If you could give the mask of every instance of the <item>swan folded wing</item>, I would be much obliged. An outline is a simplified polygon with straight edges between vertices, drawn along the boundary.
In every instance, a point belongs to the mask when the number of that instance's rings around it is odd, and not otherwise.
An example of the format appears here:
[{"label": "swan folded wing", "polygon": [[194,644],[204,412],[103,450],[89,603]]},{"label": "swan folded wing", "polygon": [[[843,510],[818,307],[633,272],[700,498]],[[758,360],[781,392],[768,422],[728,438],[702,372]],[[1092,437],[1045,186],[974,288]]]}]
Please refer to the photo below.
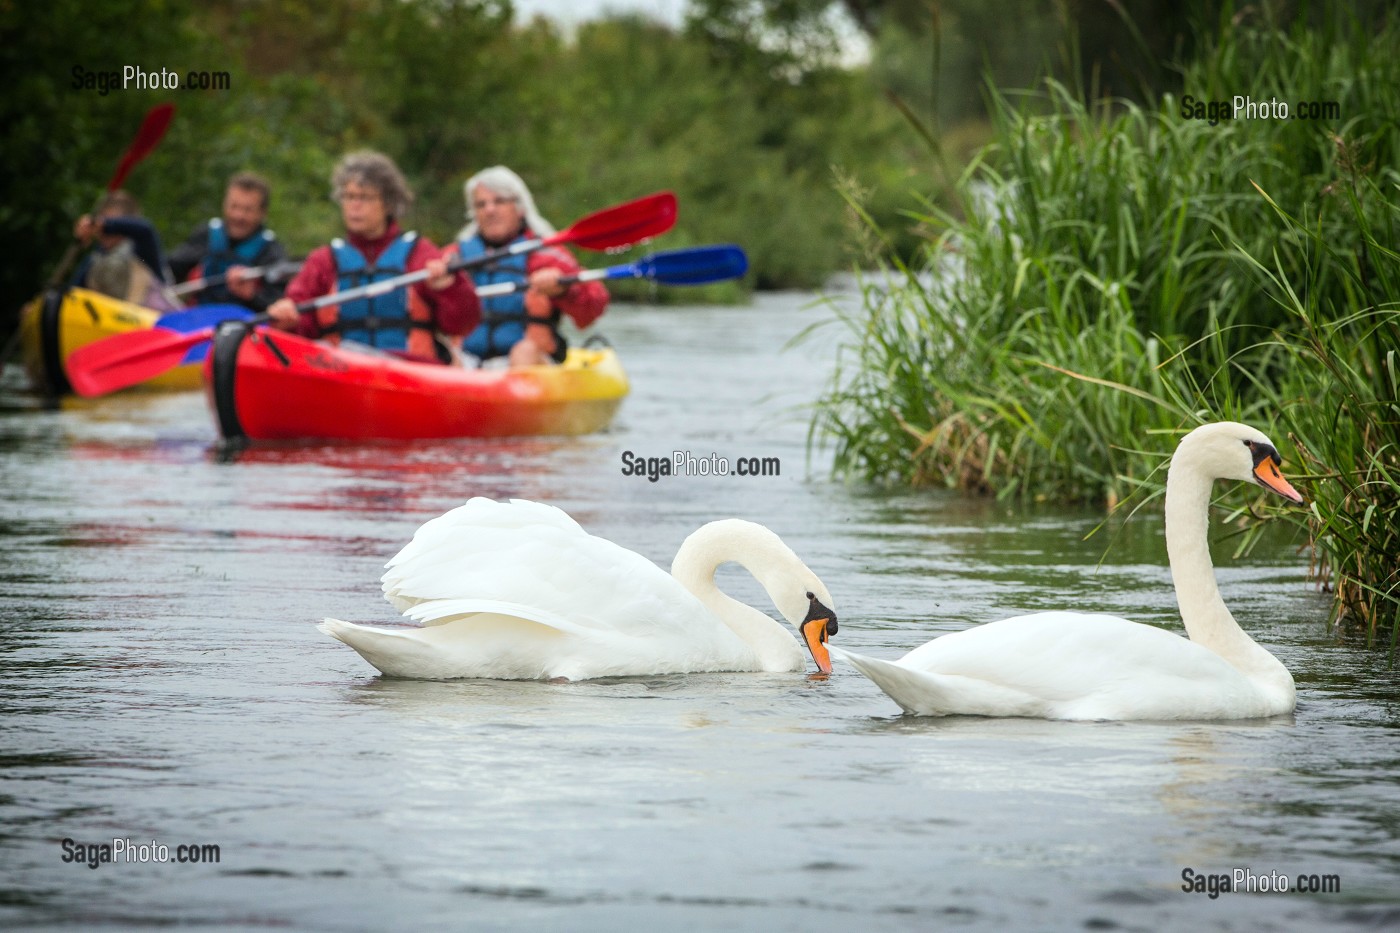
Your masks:
[{"label": "swan folded wing", "polygon": [[586,636],[596,633],[601,628],[596,624],[588,625],[589,619],[582,624],[536,606],[488,599],[462,598],[421,601],[405,611],[406,616],[427,626],[445,624],[458,621],[470,622],[471,617],[485,614],[534,622],[568,634]]},{"label": "swan folded wing", "polygon": [[1134,675],[1154,663],[1158,654],[1191,643],[1172,633],[1100,613],[1044,612],[995,621],[938,637],[906,654],[899,663],[914,669],[1017,684],[1052,699],[1082,694],[1090,683]]},{"label": "swan folded wing", "polygon": [[743,644],[729,629],[717,623],[691,595],[672,583],[666,592],[615,590],[604,604],[576,604],[567,614],[551,611],[535,602],[527,603],[469,597],[422,601],[405,610],[405,616],[428,627],[457,623],[470,627],[474,619],[513,619],[527,621],[592,641],[603,637],[618,646],[625,643],[675,646],[676,650],[695,651],[704,655],[728,658],[745,653]]},{"label": "swan folded wing", "polygon": [[[587,533],[559,510],[533,503],[513,503],[510,507],[487,500],[476,500],[458,509],[458,520],[423,530],[390,564],[382,579],[385,597],[405,615],[429,625],[445,623],[473,613],[498,613],[535,621],[562,631],[606,632],[631,639],[677,638],[721,648],[731,654],[739,650],[737,636],[712,617],[698,600],[665,571],[639,554]],[[544,520],[513,524],[498,520],[504,512],[527,519],[541,515]],[[479,524],[471,515],[484,513],[498,519],[490,524]],[[468,508],[479,501],[496,508]],[[565,521],[549,521],[562,515]]]},{"label": "swan folded wing", "polygon": [[640,657],[697,655],[705,660],[704,670],[720,665],[749,664],[752,651],[671,575],[643,556],[586,532],[559,509],[530,502],[499,503],[476,499],[426,524],[389,564],[382,580],[385,597],[400,611],[432,628],[478,614],[531,620],[559,631],[602,636],[620,652],[629,643]]},{"label": "swan folded wing", "polygon": [[467,597],[492,599],[538,606],[558,614],[571,616],[579,609],[609,599],[619,587],[654,589],[672,581],[669,575],[641,556],[602,539],[584,533],[575,525],[569,528],[536,524],[523,527],[462,527],[432,547],[410,554],[408,548],[391,562],[382,579],[384,595],[401,612],[424,600]]},{"label": "swan folded wing", "polygon": [[385,565],[392,572],[412,574],[442,563],[450,563],[460,556],[468,556],[479,551],[479,535],[489,535],[496,541],[501,536],[515,536],[517,540],[528,540],[531,536],[549,532],[567,537],[588,537],[581,527],[563,511],[553,507],[523,500],[513,500],[508,504],[477,497],[419,526],[412,539]]},{"label": "swan folded wing", "polygon": [[392,566],[449,544],[463,534],[486,529],[511,530],[526,530],[532,528],[551,528],[564,533],[579,535],[588,534],[568,514],[555,507],[525,500],[514,500],[504,503],[476,496],[464,504],[426,522],[417,529],[413,537],[387,565]]},{"label": "swan folded wing", "polygon": [[[1081,613],[1049,612],[1003,620],[937,638],[901,658],[898,665],[929,674],[961,677],[988,687],[1011,690],[1044,705],[1042,713],[1004,712],[989,715],[1037,715],[1074,719],[1156,719],[1219,718],[1225,710],[1240,710],[1236,715],[1266,715],[1261,705],[1257,713],[1249,700],[1258,693],[1245,675],[1213,652],[1171,632],[1111,616]],[[971,708],[955,711],[982,714]]]}]

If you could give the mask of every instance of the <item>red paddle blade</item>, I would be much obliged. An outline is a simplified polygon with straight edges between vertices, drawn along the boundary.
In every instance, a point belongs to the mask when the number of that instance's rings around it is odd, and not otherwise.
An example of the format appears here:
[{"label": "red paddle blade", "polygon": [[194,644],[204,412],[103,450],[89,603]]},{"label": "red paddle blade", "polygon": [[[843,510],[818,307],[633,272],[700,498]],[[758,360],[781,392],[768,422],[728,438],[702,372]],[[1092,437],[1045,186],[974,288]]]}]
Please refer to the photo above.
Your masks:
[{"label": "red paddle blade", "polygon": [[128,148],[107,186],[107,191],[113,191],[120,187],[132,169],[150,153],[162,139],[174,114],[175,106],[169,102],[155,106],[148,111],[136,136]]},{"label": "red paddle blade", "polygon": [[157,327],[150,330],[140,330],[111,336],[75,350],[67,359],[65,365],[69,381],[77,393],[86,397],[98,396],[144,382],[180,365],[190,348],[213,337],[213,327],[186,333],[181,333]]},{"label": "red paddle blade", "polygon": [[604,250],[627,246],[668,231],[676,223],[677,207],[675,195],[667,190],[600,211],[581,219],[565,230],[543,240],[546,245],[570,243],[589,250]]}]

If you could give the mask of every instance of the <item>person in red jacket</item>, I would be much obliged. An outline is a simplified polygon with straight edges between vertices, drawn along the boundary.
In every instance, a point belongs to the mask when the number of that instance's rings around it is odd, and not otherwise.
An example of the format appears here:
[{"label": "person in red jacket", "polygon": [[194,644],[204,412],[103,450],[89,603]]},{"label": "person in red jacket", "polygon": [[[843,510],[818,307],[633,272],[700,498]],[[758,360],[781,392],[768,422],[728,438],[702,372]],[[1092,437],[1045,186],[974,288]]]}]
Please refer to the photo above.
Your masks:
[{"label": "person in red jacket", "polygon": [[[513,294],[483,300],[482,323],[469,334],[462,348],[482,360],[508,355],[511,366],[536,365],[563,361],[568,346],[558,327],[563,314],[583,329],[603,314],[610,296],[601,282],[560,283],[561,277],[579,273],[581,268],[571,254],[561,248],[551,247],[508,258],[471,272],[476,287],[510,281],[524,287]],[[472,176],[464,185],[469,223],[460,233],[455,248],[465,261],[518,240],[549,236],[557,232],[538,212],[528,188],[518,175],[504,166],[494,166]]]},{"label": "person in red jacket", "polygon": [[[461,272],[450,272],[437,247],[414,232],[404,232],[399,223],[414,197],[398,167],[385,155],[365,150],[344,156],[332,176],[333,197],[339,202],[346,235],[312,251],[299,273],[287,285],[285,297],[267,309],[277,327],[337,343],[341,338],[423,359],[449,360],[449,353],[433,338],[440,333],[454,345],[480,321],[480,307],[470,280]],[[314,314],[298,314],[296,304],[334,292],[381,280],[425,268],[430,276],[424,281],[374,297],[357,299],[318,309]]]}]

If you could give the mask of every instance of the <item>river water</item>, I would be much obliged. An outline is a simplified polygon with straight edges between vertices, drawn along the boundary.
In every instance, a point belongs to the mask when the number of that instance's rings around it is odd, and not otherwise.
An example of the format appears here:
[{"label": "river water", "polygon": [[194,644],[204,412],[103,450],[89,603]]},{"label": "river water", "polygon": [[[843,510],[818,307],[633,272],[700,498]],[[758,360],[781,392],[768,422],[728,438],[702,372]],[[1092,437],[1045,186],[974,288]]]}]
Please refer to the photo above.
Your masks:
[{"label": "river water", "polygon": [[[822,681],[794,673],[667,676],[569,684],[389,681],[313,626],[323,615],[376,624],[396,618],[378,592],[381,568],[423,522],[475,495],[534,498],[561,506],[588,528],[667,566],[680,540],[705,520],[739,515],[776,529],[829,585],[841,618],[840,645],[889,658],[937,634],[1033,609],[1103,609],[1178,630],[1158,517],[1140,516],[1115,538],[1083,538],[1099,519],[1093,512],[1018,510],[938,492],[884,491],[830,481],[822,453],[807,461],[805,411],[831,369],[834,333],[781,353],[791,335],[827,314],[802,295],[762,295],[749,307],[616,307],[605,322],[633,377],[633,391],[610,432],[587,438],[254,450],[229,463],[213,456],[214,427],[198,394],[131,395],[46,411],[7,391],[0,431],[0,928],[467,929],[651,930],[1396,929],[1400,919],[1400,682],[1375,655],[1328,632],[1327,603],[1304,580],[1296,541],[1277,537],[1243,562],[1216,547],[1223,589],[1242,624],[1295,672],[1300,698],[1295,716],[1265,722],[1145,724],[913,719],[847,666]],[[675,449],[704,457],[779,457],[780,476],[623,476],[622,453],[669,458]],[[218,845],[217,864],[64,862],[63,841]],[[1186,893],[1184,870],[1337,876],[1340,893]],[[741,570],[722,570],[721,585],[770,612],[762,592]]]}]

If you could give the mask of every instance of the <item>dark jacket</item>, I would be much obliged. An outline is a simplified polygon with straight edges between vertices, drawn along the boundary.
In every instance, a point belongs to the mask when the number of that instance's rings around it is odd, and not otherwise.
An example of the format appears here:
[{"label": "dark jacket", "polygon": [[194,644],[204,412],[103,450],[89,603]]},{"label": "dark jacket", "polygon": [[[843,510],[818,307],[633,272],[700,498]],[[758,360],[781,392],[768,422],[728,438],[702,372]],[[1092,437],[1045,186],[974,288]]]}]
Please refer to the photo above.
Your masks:
[{"label": "dark jacket", "polygon": [[[177,282],[200,277],[210,255],[210,229],[207,221],[195,228],[187,239],[171,252],[170,266]],[[245,301],[232,294],[223,283],[207,287],[197,293],[197,301],[202,304],[218,303],[243,305],[259,313],[282,296],[286,281],[270,282],[263,278],[251,300]],[[266,240],[251,261],[236,260],[230,264],[253,266],[271,265],[282,262],[288,257],[280,241],[274,238]],[[230,240],[230,250],[236,250],[243,244],[262,235],[264,227],[260,225],[250,237],[239,240]]]},{"label": "dark jacket", "polygon": [[[158,235],[153,225],[145,218],[134,216],[110,217],[103,219],[101,230],[103,234],[121,236],[131,241],[137,258],[162,282],[171,283],[170,274],[163,255]],[[85,284],[87,273],[94,255],[102,250],[98,247],[86,256],[72,277],[72,284],[81,286]]]}]

